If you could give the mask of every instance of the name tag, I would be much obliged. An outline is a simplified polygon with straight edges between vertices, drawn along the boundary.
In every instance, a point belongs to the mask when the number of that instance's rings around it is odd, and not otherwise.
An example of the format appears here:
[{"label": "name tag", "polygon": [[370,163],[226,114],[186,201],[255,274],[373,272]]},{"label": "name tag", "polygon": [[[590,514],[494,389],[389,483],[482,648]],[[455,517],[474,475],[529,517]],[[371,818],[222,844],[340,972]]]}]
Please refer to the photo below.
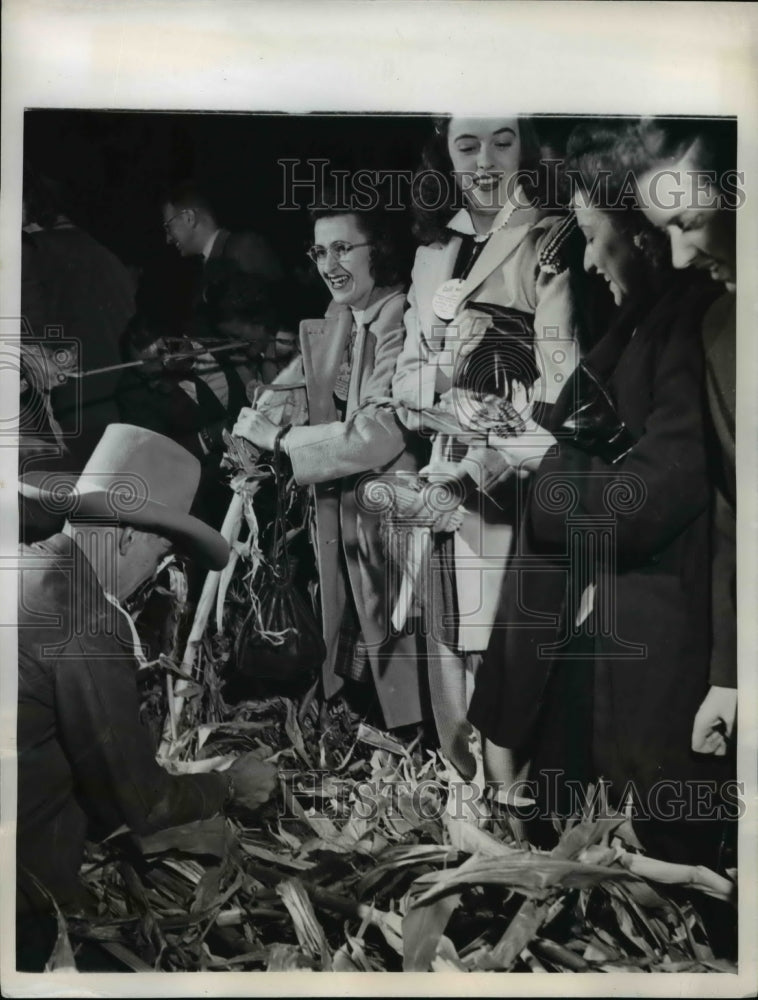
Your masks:
[{"label": "name tag", "polygon": [[433,296],[432,305],[433,311],[440,320],[449,321],[454,317],[462,297],[461,290],[464,283],[461,279],[448,279],[439,286]]}]

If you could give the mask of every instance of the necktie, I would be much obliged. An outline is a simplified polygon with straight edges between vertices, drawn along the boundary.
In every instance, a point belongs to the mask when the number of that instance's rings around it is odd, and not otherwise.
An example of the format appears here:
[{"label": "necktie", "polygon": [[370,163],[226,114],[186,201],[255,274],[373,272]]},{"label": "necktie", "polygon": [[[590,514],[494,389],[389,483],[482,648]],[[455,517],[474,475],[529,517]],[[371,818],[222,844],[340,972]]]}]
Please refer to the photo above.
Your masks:
[{"label": "necktie", "polygon": [[350,335],[347,342],[344,356],[337,375],[333,392],[338,401],[342,403],[347,403],[353,359],[354,346],[357,333],[357,324],[353,321]]}]

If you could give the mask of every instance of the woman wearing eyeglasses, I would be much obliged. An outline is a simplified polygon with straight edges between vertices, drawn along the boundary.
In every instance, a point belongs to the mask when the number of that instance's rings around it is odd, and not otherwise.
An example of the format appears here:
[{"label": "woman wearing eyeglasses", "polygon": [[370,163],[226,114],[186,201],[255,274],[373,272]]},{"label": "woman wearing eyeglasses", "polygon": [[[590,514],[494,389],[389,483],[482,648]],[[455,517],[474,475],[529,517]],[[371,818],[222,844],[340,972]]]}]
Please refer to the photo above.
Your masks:
[{"label": "woman wearing eyeglasses", "polygon": [[[415,231],[422,243],[416,254],[405,322],[408,334],[393,383],[393,397],[408,409],[403,418],[412,429],[435,430],[419,411],[442,405],[456,418],[456,391],[479,390],[503,395],[503,404],[515,405],[514,386],[531,403],[551,404],[577,361],[570,278],[560,262],[561,242],[569,239],[570,221],[551,215],[537,204],[539,146],[533,125],[527,118],[453,118],[437,119],[415,183]],[[429,592],[426,596],[430,693],[441,748],[466,779],[474,776],[475,761],[469,749],[470,726],[465,718],[474,676],[492,631],[499,593],[513,538],[517,500],[513,473],[492,448],[468,446],[462,437],[437,435],[436,459],[423,473],[460,491],[465,511],[455,524],[442,525],[435,534]],[[502,777],[509,769],[498,748],[485,746],[485,773]],[[512,371],[497,379],[499,361],[510,353],[523,373],[514,382]],[[488,347],[472,352],[485,339],[496,348],[488,359]],[[463,377],[467,354],[471,360],[471,378]]]},{"label": "woman wearing eyeglasses", "polygon": [[[320,207],[311,212],[315,242],[308,252],[332,297],[324,319],[301,322],[300,341],[309,408],[309,426],[291,427],[281,439],[281,447],[289,456],[296,482],[314,486],[322,617],[327,653],[322,672],[324,698],[332,698],[348,683],[346,693],[360,695],[359,682],[372,679],[386,728],[393,729],[420,722],[423,711],[416,635],[389,635],[389,572],[380,529],[383,512],[370,502],[372,473],[418,468],[416,457],[407,450],[405,432],[391,409],[377,402],[389,396],[392,377],[404,338],[403,315],[405,302],[403,259],[386,213]],[[243,408],[233,432],[261,448],[272,450],[279,428],[258,411]],[[337,200],[324,198],[325,207]]]}]

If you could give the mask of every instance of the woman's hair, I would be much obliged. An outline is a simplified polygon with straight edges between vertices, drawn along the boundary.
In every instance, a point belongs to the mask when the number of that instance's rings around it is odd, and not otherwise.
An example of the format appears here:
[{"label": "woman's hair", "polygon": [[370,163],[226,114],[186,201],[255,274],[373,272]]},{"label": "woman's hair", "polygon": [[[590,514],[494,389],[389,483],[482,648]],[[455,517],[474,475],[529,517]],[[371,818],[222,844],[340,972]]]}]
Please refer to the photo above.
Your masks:
[{"label": "woman's hair", "polygon": [[[412,187],[413,195],[413,233],[421,243],[448,242],[452,234],[445,226],[460,206],[458,189],[448,148],[448,132],[453,116],[444,116],[432,119],[433,132],[422,152],[422,163],[415,175]],[[519,168],[519,180],[527,197],[532,200],[539,197],[540,181],[540,146],[536,130],[530,118],[521,116],[517,118],[521,148]],[[435,206],[428,209],[425,205]]]},{"label": "woman's hair", "polygon": [[565,173],[574,191],[580,191],[591,206],[611,215],[618,230],[638,247],[652,270],[667,267],[670,263],[670,245],[667,236],[651,224],[640,209],[634,178],[634,166],[637,161],[639,142],[639,122],[599,119],[578,125],[569,136],[566,151]]},{"label": "woman's hair", "polygon": [[[641,121],[637,129],[634,168],[636,173],[641,173],[658,166],[670,165],[680,160],[687,154],[691,156],[694,169],[711,174],[717,188],[723,192],[732,196],[737,162],[737,124],[735,119],[667,118],[648,118]],[[736,207],[727,198],[722,208]]]},{"label": "woman's hair", "polygon": [[399,284],[407,284],[411,265],[411,249],[408,234],[402,230],[402,213],[392,213],[381,207],[365,210],[340,202],[336,191],[325,189],[315,207],[309,210],[310,221],[314,225],[319,219],[350,215],[354,216],[360,229],[370,246],[369,266],[371,274],[377,287],[387,287]]}]

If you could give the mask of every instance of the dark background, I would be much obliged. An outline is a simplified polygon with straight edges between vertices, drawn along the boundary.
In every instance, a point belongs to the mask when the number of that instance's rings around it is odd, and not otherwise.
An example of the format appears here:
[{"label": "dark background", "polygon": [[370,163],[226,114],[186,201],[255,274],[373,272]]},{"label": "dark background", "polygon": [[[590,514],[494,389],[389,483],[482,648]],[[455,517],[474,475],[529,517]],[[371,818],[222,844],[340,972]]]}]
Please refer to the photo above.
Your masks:
[{"label": "dark background", "polygon": [[[276,207],[282,199],[284,170],[276,161],[285,157],[329,159],[329,169],[415,170],[431,128],[428,116],[278,115],[210,113],[180,113],[34,109],[25,112],[24,163],[64,184],[68,198],[68,216],[133,268],[140,283],[140,309],[174,313],[173,301],[185,297],[198,261],[184,260],[165,243],[160,210],[162,192],[171,182],[193,177],[217,210],[219,223],[233,230],[251,229],[265,235],[280,255],[287,273],[299,272],[297,309],[302,315],[322,315],[329,296],[310,268],[303,252],[309,241],[310,229],[305,209],[284,212]],[[577,118],[536,118],[541,141],[559,151]]]}]

